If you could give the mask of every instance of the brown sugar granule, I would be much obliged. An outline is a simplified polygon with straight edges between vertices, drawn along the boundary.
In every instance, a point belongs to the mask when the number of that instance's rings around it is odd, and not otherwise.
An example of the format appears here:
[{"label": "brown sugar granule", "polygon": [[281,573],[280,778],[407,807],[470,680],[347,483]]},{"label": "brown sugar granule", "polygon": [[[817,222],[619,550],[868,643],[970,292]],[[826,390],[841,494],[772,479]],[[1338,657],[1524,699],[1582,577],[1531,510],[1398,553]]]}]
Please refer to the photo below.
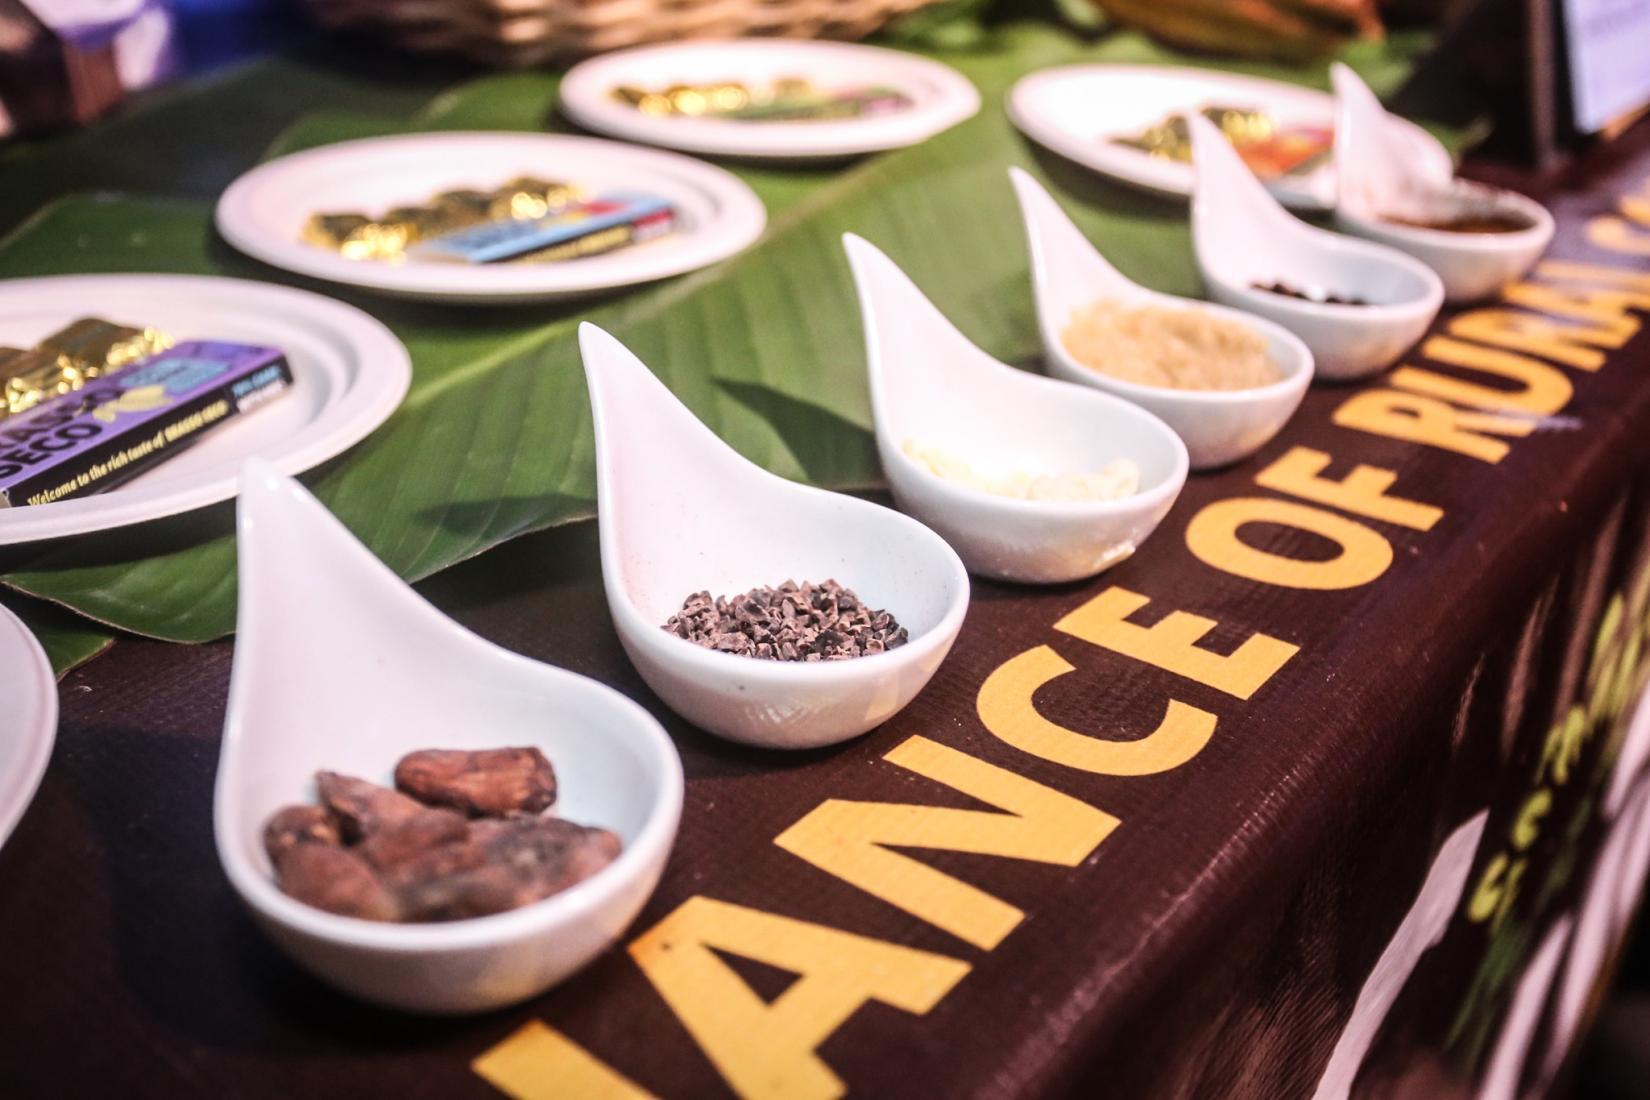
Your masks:
[{"label": "brown sugar granule", "polygon": [[547,758],[535,747],[471,751],[455,750],[426,750],[406,755],[395,769],[395,784],[400,791],[429,805],[446,806],[474,817],[499,816],[510,813],[540,813],[554,803],[556,792],[555,772]]},{"label": "brown sugar granule", "polygon": [[707,649],[766,660],[802,662],[832,661],[871,655],[900,647],[908,642],[908,633],[889,612],[867,607],[853,591],[831,580],[820,583],[787,581],[778,587],[759,587],[736,597],[712,597],[707,591],[690,595],[662,629]]},{"label": "brown sugar granule", "polygon": [[1183,390],[1222,391],[1261,387],[1278,381],[1283,373],[1270,354],[1268,339],[1250,325],[1200,308],[1134,304],[1103,298],[1073,313],[1061,337],[1068,355],[1088,369],[1133,384]]}]

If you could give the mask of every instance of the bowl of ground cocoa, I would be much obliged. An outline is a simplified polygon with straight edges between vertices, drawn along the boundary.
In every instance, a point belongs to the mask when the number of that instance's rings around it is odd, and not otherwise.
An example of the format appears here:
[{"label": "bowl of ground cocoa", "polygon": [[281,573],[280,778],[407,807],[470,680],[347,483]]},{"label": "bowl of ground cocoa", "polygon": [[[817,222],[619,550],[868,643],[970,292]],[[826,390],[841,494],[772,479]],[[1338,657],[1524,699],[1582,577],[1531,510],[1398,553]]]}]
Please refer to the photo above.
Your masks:
[{"label": "bowl of ground cocoa", "polygon": [[619,638],[644,680],[672,709],[700,728],[736,741],[776,748],[804,748],[836,743],[866,732],[903,708],[931,678],[954,642],[968,604],[969,584],[963,564],[944,540],[912,518],[864,500],[787,481],[747,461],[710,431],[626,348],[599,327],[581,326],[581,349],[595,422],[600,543],[604,585]]},{"label": "bowl of ground cocoa", "polygon": [[330,984],[373,1003],[424,1014],[484,1011],[537,996],[610,947],[650,896],[672,845],[683,805],[681,761],[663,728],[643,708],[604,685],[504,650],[458,626],[402,582],[297,483],[254,461],[243,476],[239,516],[239,614],[236,650],[215,795],[214,824],[221,865],[256,921],[297,962]]}]

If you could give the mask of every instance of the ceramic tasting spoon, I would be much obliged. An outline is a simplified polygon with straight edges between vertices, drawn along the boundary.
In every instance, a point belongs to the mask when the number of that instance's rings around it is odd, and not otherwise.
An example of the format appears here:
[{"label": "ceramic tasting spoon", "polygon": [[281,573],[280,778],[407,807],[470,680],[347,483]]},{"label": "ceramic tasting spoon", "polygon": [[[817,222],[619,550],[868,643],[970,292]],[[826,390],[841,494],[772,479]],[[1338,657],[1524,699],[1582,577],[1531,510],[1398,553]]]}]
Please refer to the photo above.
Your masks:
[{"label": "ceramic tasting spoon", "polygon": [[1425,263],[1441,277],[1448,302],[1468,302],[1488,297],[1525,273],[1549,244],[1555,231],[1553,217],[1540,203],[1510,190],[1475,183],[1429,169],[1434,163],[1447,164],[1448,158],[1416,158],[1394,142],[1391,117],[1365,83],[1349,67],[1337,62],[1332,68],[1337,112],[1334,153],[1338,183],[1336,223],[1348,232],[1397,248]]},{"label": "ceramic tasting spoon", "polygon": [[[1228,308],[1156,292],[1130,281],[1098,252],[1041,184],[1020,168],[1009,168],[1027,233],[1037,310],[1048,369],[1056,377],[1114,394],[1155,414],[1176,431],[1186,444],[1192,469],[1216,468],[1243,459],[1271,440],[1298,407],[1313,377],[1312,355],[1297,336],[1273,322]],[[1265,339],[1268,356],[1281,372],[1278,380],[1262,386],[1229,390],[1193,390],[1143,384],[1114,377],[1080,362],[1067,350],[1064,334],[1076,313],[1103,300],[1125,305],[1199,311],[1246,326]]]},{"label": "ceramic tasting spoon", "polygon": [[[887,256],[866,241],[850,233],[843,240],[857,284],[866,337],[869,378],[880,460],[899,506],[943,535],[975,573],[1020,582],[1057,583],[1094,575],[1130,556],[1165,516],[1183,486],[1189,465],[1185,445],[1163,421],[1140,407],[1106,393],[1018,370],[995,360],[966,339]],[[940,476],[908,453],[907,444],[953,456],[986,476],[1081,474],[1100,471],[1115,459],[1130,459],[1139,469],[1139,490],[1116,500],[1028,500],[1005,496]]]},{"label": "ceramic tasting spoon", "polygon": [[1382,371],[1422,336],[1443,302],[1443,287],[1437,275],[1421,262],[1391,247],[1316,228],[1287,213],[1243,163],[1219,130],[1199,114],[1187,116],[1192,136],[1196,176],[1191,217],[1196,260],[1212,299],[1274,321],[1298,335],[1312,352],[1318,377],[1336,380],[1361,378]]},{"label": "ceramic tasting spoon", "polygon": [[[725,738],[766,747],[798,749],[838,743],[875,727],[904,707],[928,681],[952,647],[967,607],[970,587],[963,565],[945,542],[915,520],[867,501],[785,480],[747,461],[702,424],[633,354],[607,332],[587,323],[580,327],[580,345],[595,423],[599,528],[604,587],[620,639],[640,674],[665,703],[693,724]],[[887,610],[909,633],[909,642],[885,652],[837,661],[803,662],[768,660],[707,649],[663,629],[694,593],[735,596],[762,585],[778,586],[788,580],[819,583],[832,579],[855,592],[869,608]]]},{"label": "ceramic tasting spoon", "polygon": [[[299,963],[333,985],[371,1002],[423,1014],[485,1011],[534,997],[611,946],[652,893],[674,839],[683,801],[680,757],[660,725],[639,706],[604,685],[499,648],[453,623],[400,580],[300,486],[259,459],[244,467],[239,508],[239,595],[238,634],[215,795],[215,835],[222,868],[258,923]],[[444,923],[398,924],[336,915],[302,903],[278,890],[261,837],[267,820],[282,806],[315,802],[314,774],[323,768],[387,785],[399,757],[426,748],[478,749],[535,745],[553,762],[560,792],[550,813],[617,833],[625,845],[617,861],[565,891],[511,912]]]}]

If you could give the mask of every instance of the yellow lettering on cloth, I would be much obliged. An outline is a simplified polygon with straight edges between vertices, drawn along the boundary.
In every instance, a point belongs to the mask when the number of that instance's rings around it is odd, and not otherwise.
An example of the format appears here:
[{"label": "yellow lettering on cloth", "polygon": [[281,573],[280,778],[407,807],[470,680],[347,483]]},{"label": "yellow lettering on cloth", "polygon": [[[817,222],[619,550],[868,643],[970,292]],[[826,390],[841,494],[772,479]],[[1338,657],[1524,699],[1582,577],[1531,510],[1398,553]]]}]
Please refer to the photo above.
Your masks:
[{"label": "yellow lettering on cloth", "polygon": [[1262,487],[1369,518],[1388,522],[1418,531],[1429,531],[1445,514],[1441,508],[1387,493],[1398,477],[1395,470],[1358,463],[1346,477],[1338,480],[1322,477],[1321,472],[1331,463],[1331,455],[1311,448],[1296,446],[1258,473],[1254,481]]},{"label": "yellow lettering on cloth", "polygon": [[[734,1091],[750,1100],[828,1100],[843,1094],[846,1086],[816,1053],[817,1047],[871,999],[917,1015],[926,1013],[971,970],[960,960],[702,896],[690,898],[631,944],[629,953]],[[796,973],[797,979],[771,1003],[764,1001],[716,952],[721,951]]]},{"label": "yellow lettering on cloth", "polygon": [[1460,409],[1437,399],[1396,390],[1380,389],[1355,394],[1333,411],[1332,422],[1349,429],[1453,451],[1492,464],[1500,462],[1510,449],[1508,444],[1483,433],[1520,438],[1534,430],[1535,421],[1528,417],[1513,417]]},{"label": "yellow lettering on cloth", "polygon": [[[1290,501],[1256,497],[1227,499],[1209,504],[1193,516],[1186,531],[1186,546],[1205,564],[1239,577],[1281,587],[1312,590],[1336,590],[1362,586],[1381,576],[1394,559],[1391,544],[1379,533],[1360,523],[1331,512]],[[1337,554],[1322,560],[1302,559],[1254,547],[1240,538],[1241,528],[1252,523],[1268,523],[1310,532],[1338,545]]]},{"label": "yellow lettering on cloth", "polygon": [[653,1100],[653,1094],[632,1083],[565,1035],[539,1021],[531,1021],[471,1062],[473,1071],[514,1100],[563,1100],[572,1096],[584,1100]]},{"label": "yellow lettering on cloth", "polygon": [[967,852],[1072,867],[1085,860],[1120,823],[1117,818],[1039,783],[923,737],[911,737],[885,756],[887,761],[998,808],[1001,812],[836,799],[825,801],[775,839],[775,844],[821,869],[977,947],[990,951],[1024,919],[1022,910],[892,848]]},{"label": "yellow lettering on cloth", "polygon": [[1055,622],[1056,630],[1246,700],[1299,651],[1299,647],[1262,633],[1250,635],[1227,657],[1196,645],[1218,624],[1213,620],[1181,611],[1172,611],[1150,628],[1127,622],[1127,618],[1151,602],[1146,597],[1118,587],[1110,587]]},{"label": "yellow lettering on cloth", "polygon": [[1429,359],[1517,382],[1519,388],[1492,387],[1408,366],[1401,367],[1391,375],[1391,384],[1397,388],[1480,409],[1551,415],[1566,407],[1573,394],[1573,384],[1560,369],[1530,356],[1492,348],[1441,335],[1425,341],[1420,354]]},{"label": "yellow lettering on cloth", "polygon": [[1008,744],[1040,758],[1091,773],[1116,776],[1136,776],[1156,774],[1177,768],[1197,755],[1208,742],[1216,727],[1216,715],[1171,698],[1164,718],[1152,734],[1133,740],[1111,740],[1090,736],[1049,721],[1038,712],[1033,701],[1036,690],[1075,669],[1050,647],[1042,644],[1016,656],[994,670],[982,685],[977,696],[978,715],[988,731]]}]

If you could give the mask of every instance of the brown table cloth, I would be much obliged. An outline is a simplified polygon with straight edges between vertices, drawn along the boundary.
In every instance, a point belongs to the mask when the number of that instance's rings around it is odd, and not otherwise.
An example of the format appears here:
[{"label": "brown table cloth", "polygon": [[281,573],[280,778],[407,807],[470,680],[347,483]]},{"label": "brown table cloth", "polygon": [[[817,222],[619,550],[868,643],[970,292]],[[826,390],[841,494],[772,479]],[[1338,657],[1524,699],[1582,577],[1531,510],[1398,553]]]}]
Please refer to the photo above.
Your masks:
[{"label": "brown table cloth", "polygon": [[929,688],[897,719],[852,744],[797,755],[754,751],[708,738],[666,713],[641,684],[614,639],[601,591],[592,524],[520,540],[422,586],[437,603],[489,639],[613,684],[650,706],[677,739],[689,779],[680,836],[660,889],[622,943],[564,986],[520,1008],[471,1019],[415,1019],[352,1002],[304,975],[259,935],[222,878],[211,842],[211,790],[232,646],[186,648],[129,640],[65,680],[58,747],[36,801],[0,856],[0,1094],[26,1096],[722,1096],[1083,1096],[1158,1097],[1511,1096],[1559,1078],[1635,905],[1650,847],[1650,721],[1632,722],[1650,622],[1649,394],[1650,128],[1556,179],[1514,181],[1548,201],[1561,226],[1549,260],[1501,300],[1446,317],[1396,372],[1356,387],[1317,386],[1286,431],[1250,462],[1191,480],[1169,519],[1133,559],[1086,584],[1034,589],[979,582],[960,642]]}]

